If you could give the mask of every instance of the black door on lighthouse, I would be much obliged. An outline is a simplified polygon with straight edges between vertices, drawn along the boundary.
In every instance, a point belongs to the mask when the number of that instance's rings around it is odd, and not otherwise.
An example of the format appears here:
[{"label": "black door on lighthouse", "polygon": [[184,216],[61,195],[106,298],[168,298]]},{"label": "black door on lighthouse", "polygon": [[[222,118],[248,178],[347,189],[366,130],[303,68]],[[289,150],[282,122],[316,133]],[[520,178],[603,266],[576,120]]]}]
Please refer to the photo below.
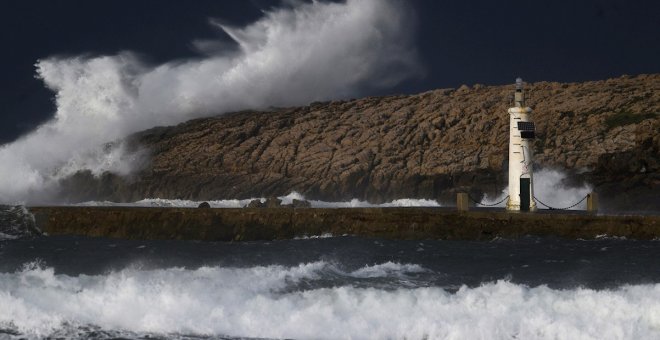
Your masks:
[{"label": "black door on lighthouse", "polygon": [[520,210],[523,211],[529,211],[530,209],[530,182],[531,182],[530,178],[520,178]]}]

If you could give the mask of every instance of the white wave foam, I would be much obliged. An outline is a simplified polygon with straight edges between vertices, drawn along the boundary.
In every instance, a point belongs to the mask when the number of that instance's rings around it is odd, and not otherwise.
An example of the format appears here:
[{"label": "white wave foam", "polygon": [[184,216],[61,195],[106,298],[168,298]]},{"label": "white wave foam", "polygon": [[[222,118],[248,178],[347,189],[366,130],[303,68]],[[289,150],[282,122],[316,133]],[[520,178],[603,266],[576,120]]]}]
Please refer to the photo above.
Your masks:
[{"label": "white wave foam", "polygon": [[[385,203],[377,204],[366,201],[362,201],[357,199],[353,199],[349,201],[339,202],[334,202],[315,200],[308,200],[314,208],[350,208],[373,207],[436,207],[440,206],[437,201],[428,199],[420,199],[404,198]],[[307,200],[304,196],[294,191],[285,196],[277,197],[282,200],[282,204],[292,204],[293,199],[302,200]]]},{"label": "white wave foam", "polygon": [[13,240],[18,238],[20,236],[7,234],[0,232],[0,241],[5,240]]},{"label": "white wave foam", "polygon": [[198,117],[240,110],[301,105],[314,101],[358,96],[372,89],[390,86],[418,72],[416,52],[411,39],[414,18],[403,2],[392,0],[349,0],[345,2],[291,2],[283,8],[266,11],[261,19],[243,28],[230,27],[211,21],[212,26],[221,29],[236,41],[236,49],[207,51],[199,58],[175,61],[155,66],[145,64],[134,53],[124,52],[111,56],[59,58],[55,57],[39,60],[36,65],[38,77],[54,92],[57,109],[53,119],[19,140],[0,148],[0,200],[5,201],[40,198],[60,179],[82,169],[88,169],[97,174],[108,171],[124,174],[132,170],[133,162],[140,159],[140,154],[126,154],[123,145],[103,145],[137,131],[155,126],[170,125]]},{"label": "white wave foam", "polygon": [[[440,207],[439,203],[435,200],[423,199],[408,199],[398,199],[390,202],[379,204],[371,203],[354,199],[350,201],[342,202],[332,202],[316,200],[308,200],[313,208],[351,208],[374,207]],[[197,208],[202,201],[198,201],[175,199],[150,198],[130,203],[118,203],[106,201],[92,201],[75,204],[82,206],[127,206],[150,207],[169,207],[192,208]],[[240,208],[244,207],[253,200],[258,199],[262,202],[266,202],[266,198],[262,197],[261,198],[218,200],[205,201],[213,208]],[[283,205],[291,205],[294,199],[301,200],[306,200],[304,196],[294,191],[287,195],[278,197]]]},{"label": "white wave foam", "polygon": [[294,240],[298,240],[315,239],[320,239],[331,238],[335,236],[331,233],[324,233],[320,235],[305,236],[295,237],[294,236]]},{"label": "white wave foam", "polygon": [[628,239],[624,236],[611,236],[607,234],[599,234],[595,236],[594,239],[599,240],[626,240]]},{"label": "white wave foam", "polygon": [[438,202],[434,200],[424,199],[413,199],[408,198],[404,199],[398,199],[390,202],[379,204],[372,203],[355,199],[347,202],[335,202],[315,201],[311,201],[313,207],[326,208],[350,208],[373,207],[438,207],[440,206]]},{"label": "white wave foam", "polygon": [[246,206],[252,199],[236,200],[238,199],[222,200],[198,201],[175,199],[170,199],[151,198],[129,203],[119,203],[108,201],[91,201],[73,204],[79,206],[108,206],[131,207],[166,207],[189,208],[197,208],[201,202],[208,202],[210,206],[214,208],[241,208]]},{"label": "white wave foam", "polygon": [[[404,199],[399,199],[384,203],[379,204],[353,199],[349,201],[341,202],[332,202],[316,200],[308,200],[314,208],[349,208],[372,207],[436,207],[440,206],[437,201],[428,199],[418,199],[406,198]],[[290,204],[293,199],[306,200],[304,196],[294,191],[288,195],[279,197],[282,201],[283,204]]]},{"label": "white wave foam", "polygon": [[15,206],[10,206],[0,205],[0,240],[6,240],[17,239],[23,237],[35,236],[41,234],[40,230],[36,226],[35,218],[27,209],[26,207],[21,205]]},{"label": "white wave foam", "polygon": [[[135,205],[140,206],[163,207],[178,207],[197,208],[202,201],[179,200],[177,199],[172,200],[162,199],[146,199],[135,202]],[[241,208],[247,205],[252,199],[236,200],[238,199],[232,199],[230,200],[217,200],[207,201],[211,207],[218,208]]]},{"label": "white wave foam", "polygon": [[351,276],[359,278],[364,278],[385,277],[390,275],[394,275],[398,276],[399,273],[420,273],[428,271],[421,266],[414,264],[402,264],[390,262],[386,262],[386,263],[363,267],[350,273],[350,277]]},{"label": "white wave foam", "polygon": [[[46,336],[70,325],[95,325],[104,329],[142,332],[286,338],[345,339],[513,339],[657,339],[660,335],[660,284],[627,286],[612,290],[599,291],[588,289],[554,290],[543,286],[530,288],[505,281],[490,283],[474,288],[462,287],[453,295],[439,288],[400,289],[392,291],[369,288],[340,287],[281,293],[286,286],[303,279],[316,278],[327,265],[324,261],[291,267],[276,266],[244,268],[205,267],[193,271],[177,268],[149,271],[127,270],[96,276],[81,275],[76,277],[55,274],[53,269],[28,266],[21,272],[0,274],[0,327],[13,329],[30,336]],[[393,271],[406,269],[404,265],[382,264],[380,270]]]}]

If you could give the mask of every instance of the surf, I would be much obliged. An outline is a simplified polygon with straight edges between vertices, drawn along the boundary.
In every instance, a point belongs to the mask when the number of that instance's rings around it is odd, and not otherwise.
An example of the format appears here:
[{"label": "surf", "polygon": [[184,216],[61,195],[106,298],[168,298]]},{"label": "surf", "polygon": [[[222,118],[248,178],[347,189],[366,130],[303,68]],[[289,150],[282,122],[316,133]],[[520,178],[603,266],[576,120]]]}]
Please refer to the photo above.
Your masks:
[{"label": "surf", "polygon": [[[317,261],[291,266],[280,265],[241,267],[206,266],[195,269],[171,268],[148,270],[130,267],[100,275],[84,275],[70,276],[56,273],[56,269],[31,262],[15,273],[0,273],[0,327],[5,333],[36,338],[48,337],[54,334],[77,334],[85,329],[142,334],[248,337],[339,339],[396,338],[419,339],[509,339],[514,338],[537,339],[573,338],[592,339],[625,338],[650,339],[660,337],[660,284],[628,285],[606,290],[582,288],[559,290],[544,286],[532,287],[503,280],[484,283],[476,287],[461,286],[455,293],[439,287],[405,287],[395,284],[387,288],[355,287],[350,281],[367,278],[403,278],[428,269],[414,264],[382,263],[344,272],[332,263]],[[348,283],[336,286],[308,289],[300,288],[300,282],[321,280],[329,275],[344,275]]]}]

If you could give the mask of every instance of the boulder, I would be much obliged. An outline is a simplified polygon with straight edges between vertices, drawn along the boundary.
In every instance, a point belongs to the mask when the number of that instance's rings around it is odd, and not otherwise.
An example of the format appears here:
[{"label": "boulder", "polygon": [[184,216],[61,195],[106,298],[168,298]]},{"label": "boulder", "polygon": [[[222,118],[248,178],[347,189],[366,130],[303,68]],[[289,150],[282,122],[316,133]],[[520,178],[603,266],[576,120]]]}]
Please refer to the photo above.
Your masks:
[{"label": "boulder", "polygon": [[266,199],[265,206],[268,208],[277,208],[282,207],[281,200],[275,197],[271,197]]},{"label": "boulder", "polygon": [[311,208],[311,204],[309,201],[303,200],[293,199],[291,204],[293,208]]},{"label": "boulder", "polygon": [[262,200],[258,199],[256,199],[251,201],[245,206],[248,208],[261,208],[265,207],[265,204],[260,201]]}]

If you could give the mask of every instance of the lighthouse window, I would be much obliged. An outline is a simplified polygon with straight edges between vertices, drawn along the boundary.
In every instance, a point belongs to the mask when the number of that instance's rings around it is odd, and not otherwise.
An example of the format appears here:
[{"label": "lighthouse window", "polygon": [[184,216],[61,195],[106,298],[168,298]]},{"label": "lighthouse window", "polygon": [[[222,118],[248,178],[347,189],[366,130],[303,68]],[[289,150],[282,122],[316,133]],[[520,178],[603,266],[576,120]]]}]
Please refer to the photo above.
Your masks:
[{"label": "lighthouse window", "polygon": [[521,135],[520,135],[522,139],[534,139],[535,137],[535,132],[533,131],[521,131]]},{"label": "lighthouse window", "polygon": [[535,126],[533,122],[517,122],[518,129],[521,131],[533,131],[535,130]]},{"label": "lighthouse window", "polygon": [[517,126],[520,133],[521,138],[526,139],[531,139],[535,138],[535,127],[533,122],[517,122]]}]

